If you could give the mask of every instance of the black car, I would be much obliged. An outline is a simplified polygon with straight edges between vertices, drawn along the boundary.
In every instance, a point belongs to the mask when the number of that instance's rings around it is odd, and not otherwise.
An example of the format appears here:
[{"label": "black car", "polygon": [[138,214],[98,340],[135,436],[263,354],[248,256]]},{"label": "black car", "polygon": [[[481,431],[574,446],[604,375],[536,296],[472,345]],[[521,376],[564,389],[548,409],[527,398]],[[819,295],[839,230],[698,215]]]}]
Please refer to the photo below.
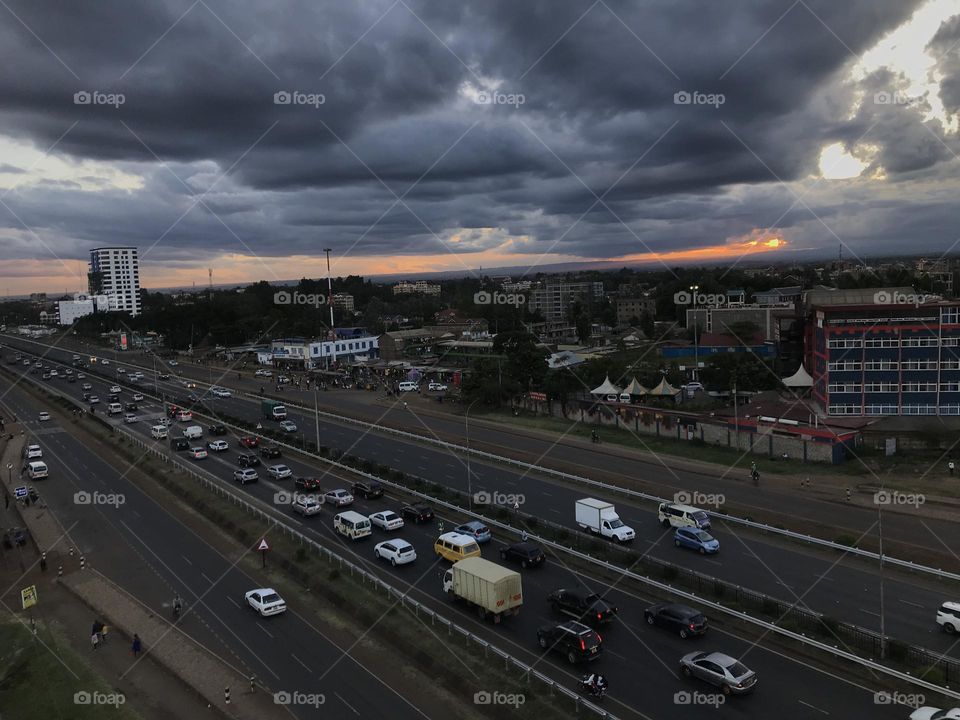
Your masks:
[{"label": "black car", "polygon": [[165,373],[161,373],[157,376],[159,380],[164,381],[168,380],[170,379],[170,375]]},{"label": "black car", "polygon": [[260,459],[255,453],[247,453],[243,454],[239,454],[237,458],[237,463],[240,468],[259,466],[261,463]]},{"label": "black car", "polygon": [[82,399],[85,401],[89,400],[90,396],[91,398],[91,393],[87,392],[84,392],[82,396]]},{"label": "black car", "polygon": [[645,610],[644,615],[648,624],[661,626],[676,632],[684,639],[692,635],[704,635],[707,630],[707,619],[700,611],[685,605],[673,603],[656,604]]},{"label": "black car", "polygon": [[190,443],[188,439],[184,438],[172,438],[171,441],[171,448],[175,451],[181,451],[190,449]]},{"label": "black car", "polygon": [[570,664],[593,660],[600,656],[602,649],[602,638],[595,630],[581,623],[574,621],[569,621],[555,626],[541,627],[537,632],[538,640],[540,647],[546,650],[553,650],[564,654]]},{"label": "black car", "polygon": [[405,504],[401,509],[401,516],[405,519],[410,518],[413,522],[418,523],[430,521],[434,516],[433,512],[430,506],[424,503]]},{"label": "black car", "polygon": [[215,424],[208,427],[208,429],[210,434],[216,436],[222,436],[227,434],[227,429],[224,425],[220,424]]},{"label": "black car", "polygon": [[73,375],[69,375],[67,378],[68,383],[75,383],[76,381],[76,377]]},{"label": "black car", "polygon": [[311,477],[299,477],[295,479],[294,486],[297,491],[309,493],[310,492],[322,492],[321,480]]},{"label": "black car", "polygon": [[113,393],[108,396],[108,402],[117,402],[119,399],[119,394],[115,393]]},{"label": "black car", "polygon": [[378,498],[383,496],[384,492],[382,484],[378,481],[374,480],[368,480],[364,479],[354,483],[352,487],[353,494],[368,500]]},{"label": "black car", "polygon": [[272,446],[267,446],[261,447],[259,452],[261,457],[269,459],[281,457],[281,447],[274,445]]},{"label": "black car", "polygon": [[139,406],[135,403],[131,402],[124,405],[124,410],[127,411],[137,411]]},{"label": "black car", "polygon": [[619,609],[610,605],[595,593],[588,593],[582,590],[559,589],[551,592],[547,599],[554,611],[561,612],[577,619],[594,625],[612,622]]},{"label": "black car", "polygon": [[533,567],[542,565],[545,561],[545,555],[542,549],[534,543],[526,541],[511,544],[505,547],[500,549],[500,556],[501,560],[511,560],[520,564],[522,568]]}]

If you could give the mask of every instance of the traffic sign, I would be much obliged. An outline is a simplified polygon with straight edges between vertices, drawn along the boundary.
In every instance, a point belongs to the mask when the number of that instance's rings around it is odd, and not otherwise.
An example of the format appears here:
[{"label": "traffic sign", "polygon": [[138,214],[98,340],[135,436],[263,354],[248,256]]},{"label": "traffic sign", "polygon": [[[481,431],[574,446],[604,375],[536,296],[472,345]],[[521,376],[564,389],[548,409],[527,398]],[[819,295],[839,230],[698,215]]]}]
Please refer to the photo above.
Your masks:
[{"label": "traffic sign", "polygon": [[258,430],[262,430],[262,424],[259,422],[258,421],[256,428]]},{"label": "traffic sign", "polygon": [[18,499],[26,497],[28,494],[28,488],[25,486],[19,486],[15,488],[15,497]]},{"label": "traffic sign", "polygon": [[269,550],[269,546],[265,538],[263,538],[260,542],[257,549],[261,551],[264,551]]},{"label": "traffic sign", "polygon": [[37,604],[38,598],[37,590],[35,585],[31,585],[21,590],[22,608],[25,610]]}]

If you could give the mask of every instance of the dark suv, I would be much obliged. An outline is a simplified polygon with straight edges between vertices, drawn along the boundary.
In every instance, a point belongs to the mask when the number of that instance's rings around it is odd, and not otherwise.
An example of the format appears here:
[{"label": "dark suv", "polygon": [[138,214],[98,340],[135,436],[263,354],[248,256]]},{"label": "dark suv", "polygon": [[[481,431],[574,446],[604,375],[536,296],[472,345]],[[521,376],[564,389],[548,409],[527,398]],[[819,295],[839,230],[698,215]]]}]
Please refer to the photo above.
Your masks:
[{"label": "dark suv", "polygon": [[310,477],[297,477],[294,483],[295,489],[302,492],[315,492],[322,491],[321,481],[319,479]]},{"label": "dark suv", "polygon": [[511,560],[520,564],[522,568],[542,565],[545,561],[545,555],[542,549],[534,543],[525,541],[523,542],[517,542],[500,549],[500,556],[501,560]]},{"label": "dark suv", "polygon": [[692,635],[704,635],[707,630],[707,619],[700,611],[681,604],[672,603],[656,604],[645,610],[644,614],[647,624],[661,626],[676,632],[684,639]]},{"label": "dark suv", "polygon": [[417,523],[426,522],[432,519],[434,515],[430,506],[424,503],[405,504],[401,509],[401,514],[404,519],[410,519]]},{"label": "dark suv", "polygon": [[239,454],[237,458],[237,463],[240,468],[259,466],[261,462],[257,455],[252,453],[246,453],[242,454]]},{"label": "dark suv", "polygon": [[595,625],[611,622],[618,611],[616,607],[609,605],[599,595],[581,590],[560,589],[550,593],[547,599],[554,611],[564,613],[578,620]]},{"label": "dark suv", "polygon": [[188,439],[184,438],[172,438],[171,441],[171,448],[175,451],[181,451],[190,449],[190,443]]},{"label": "dark suv", "polygon": [[277,458],[281,457],[281,447],[274,445],[269,446],[265,446],[261,447],[259,452],[261,457],[267,459]]},{"label": "dark suv", "polygon": [[368,480],[364,479],[354,483],[352,487],[353,494],[368,500],[382,497],[384,493],[383,487],[381,483],[375,480]]},{"label": "dark suv", "polygon": [[602,637],[593,629],[581,623],[574,621],[570,621],[551,627],[543,627],[537,630],[538,640],[540,647],[546,650],[553,650],[564,654],[570,664],[593,660],[600,656],[602,649]]},{"label": "dark suv", "polygon": [[220,424],[215,424],[210,426],[209,427],[209,434],[216,436],[222,436],[227,434],[227,429],[224,425]]}]

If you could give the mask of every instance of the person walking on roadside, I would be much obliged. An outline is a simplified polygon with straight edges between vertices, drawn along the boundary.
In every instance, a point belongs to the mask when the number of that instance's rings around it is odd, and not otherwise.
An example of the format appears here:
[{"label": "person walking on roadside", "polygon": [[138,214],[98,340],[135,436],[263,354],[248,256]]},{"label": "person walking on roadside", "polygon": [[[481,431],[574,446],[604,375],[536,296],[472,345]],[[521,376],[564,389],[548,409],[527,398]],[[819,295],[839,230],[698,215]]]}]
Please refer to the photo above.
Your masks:
[{"label": "person walking on roadside", "polygon": [[955,464],[953,460],[948,461],[948,469],[950,476],[953,476],[955,471]]},{"label": "person walking on roadside", "polygon": [[142,645],[141,640],[136,632],[134,635],[131,651],[135,658],[138,657],[142,649]]},{"label": "person walking on roadside", "polygon": [[96,650],[99,646],[99,642],[100,638],[98,633],[94,632],[91,635],[92,650]]}]

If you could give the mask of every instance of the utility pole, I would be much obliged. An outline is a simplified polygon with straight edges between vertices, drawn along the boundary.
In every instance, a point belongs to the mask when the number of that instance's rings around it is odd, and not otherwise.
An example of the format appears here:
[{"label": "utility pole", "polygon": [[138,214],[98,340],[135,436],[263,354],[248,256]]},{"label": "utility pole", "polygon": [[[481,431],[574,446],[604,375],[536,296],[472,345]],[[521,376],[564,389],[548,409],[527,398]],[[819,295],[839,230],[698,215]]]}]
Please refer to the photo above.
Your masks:
[{"label": "utility pole", "polygon": [[330,339],[332,340],[330,357],[327,368],[329,371],[332,360],[335,360],[336,354],[336,334],[334,328],[334,311],[332,301],[332,286],[331,275],[330,256],[331,248],[323,248],[326,255],[328,290],[327,302],[330,312]]}]

